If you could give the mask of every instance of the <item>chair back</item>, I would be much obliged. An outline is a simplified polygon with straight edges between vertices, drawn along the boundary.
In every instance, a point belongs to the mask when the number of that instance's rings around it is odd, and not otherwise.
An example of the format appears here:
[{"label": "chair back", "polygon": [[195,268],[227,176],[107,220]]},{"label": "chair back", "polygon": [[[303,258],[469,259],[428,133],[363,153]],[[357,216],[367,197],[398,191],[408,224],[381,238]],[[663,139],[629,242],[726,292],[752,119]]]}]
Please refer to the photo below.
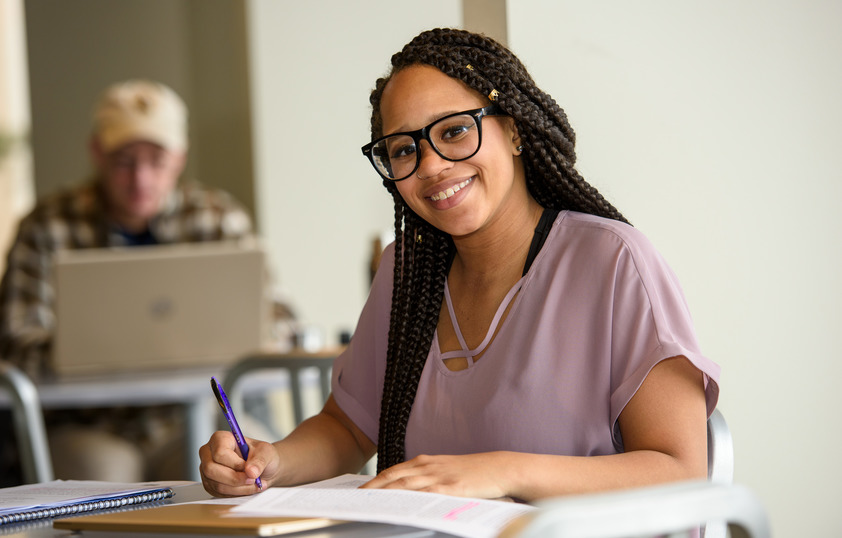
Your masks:
[{"label": "chair back", "polygon": [[324,352],[313,353],[301,351],[294,351],[290,353],[264,353],[247,356],[236,362],[225,375],[223,383],[232,401],[240,399],[239,383],[244,376],[255,371],[265,369],[277,369],[286,370],[289,375],[289,389],[292,398],[294,426],[300,424],[305,418],[306,404],[302,376],[305,370],[314,371],[318,373],[318,387],[320,403],[326,402],[330,392],[330,383],[333,361],[338,354],[336,350],[328,350]]},{"label": "chair back", "polygon": [[0,389],[5,389],[9,394],[11,398],[13,420],[23,475],[23,483],[35,483],[52,481],[54,477],[50,452],[37,388],[28,376],[15,366],[7,361],[0,360]]},{"label": "chair back", "polygon": [[[720,409],[715,409],[707,421],[708,480],[713,483],[722,484],[732,484],[734,475],[734,461],[733,442],[730,430]],[[703,527],[702,537],[707,538],[726,538],[727,534],[725,523],[721,521],[711,521]]]},{"label": "chair back", "polygon": [[748,489],[741,485],[714,483],[706,481],[689,481],[629,490],[557,498],[538,504],[538,511],[513,521],[498,538],[615,538],[669,536],[690,536],[694,529],[713,521],[725,524],[733,538],[770,538],[771,532],[768,517],[757,497]]},{"label": "chair back", "polygon": [[733,442],[730,430],[722,414],[719,409],[715,409],[707,421],[708,472],[708,478],[711,482],[727,484],[733,482],[734,470],[734,459]]}]

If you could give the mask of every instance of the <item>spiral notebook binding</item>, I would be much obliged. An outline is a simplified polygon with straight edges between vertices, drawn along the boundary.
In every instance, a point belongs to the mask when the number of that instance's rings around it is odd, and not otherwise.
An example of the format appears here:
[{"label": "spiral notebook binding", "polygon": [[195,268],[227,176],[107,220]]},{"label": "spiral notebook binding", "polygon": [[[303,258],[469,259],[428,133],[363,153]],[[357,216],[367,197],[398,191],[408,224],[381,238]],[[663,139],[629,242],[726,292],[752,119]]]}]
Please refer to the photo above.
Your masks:
[{"label": "spiral notebook binding", "polygon": [[85,512],[109,509],[151,502],[169,498],[173,496],[173,491],[170,487],[138,494],[129,494],[117,497],[85,501],[66,505],[32,510],[10,514],[0,515],[0,526],[25,522],[42,519],[61,517]]}]

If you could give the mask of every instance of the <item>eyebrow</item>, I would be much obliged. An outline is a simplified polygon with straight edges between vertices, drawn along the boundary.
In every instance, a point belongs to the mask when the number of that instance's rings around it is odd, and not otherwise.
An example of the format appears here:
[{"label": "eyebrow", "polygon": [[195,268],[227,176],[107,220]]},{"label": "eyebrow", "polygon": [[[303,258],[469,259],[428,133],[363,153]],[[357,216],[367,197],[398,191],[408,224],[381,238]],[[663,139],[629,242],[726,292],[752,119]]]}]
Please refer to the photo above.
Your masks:
[{"label": "eyebrow", "polygon": [[427,126],[436,121],[450,115],[462,112],[465,110],[474,110],[472,109],[456,109],[454,110],[446,111],[439,114],[428,117],[428,121],[421,127],[416,129],[409,129],[403,126],[392,132],[384,132],[383,136],[390,136],[390,135],[416,131]]}]

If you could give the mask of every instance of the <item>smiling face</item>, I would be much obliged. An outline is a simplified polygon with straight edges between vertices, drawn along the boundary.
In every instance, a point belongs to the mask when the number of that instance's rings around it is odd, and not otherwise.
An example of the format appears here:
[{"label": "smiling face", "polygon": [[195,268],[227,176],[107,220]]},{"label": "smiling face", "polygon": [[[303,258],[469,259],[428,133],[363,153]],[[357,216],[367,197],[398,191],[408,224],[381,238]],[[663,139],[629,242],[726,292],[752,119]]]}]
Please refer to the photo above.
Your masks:
[{"label": "smiling face", "polygon": [[[419,144],[420,164],[415,174],[396,183],[397,190],[411,209],[433,226],[457,238],[506,226],[517,212],[526,209],[529,200],[518,149],[519,139],[512,118],[488,115],[482,119],[482,145],[474,156],[464,161],[452,162],[442,158],[424,140]],[[457,80],[432,67],[420,65],[406,68],[393,75],[383,91],[380,107],[384,135],[419,129],[444,116],[489,105],[489,101]]]}]

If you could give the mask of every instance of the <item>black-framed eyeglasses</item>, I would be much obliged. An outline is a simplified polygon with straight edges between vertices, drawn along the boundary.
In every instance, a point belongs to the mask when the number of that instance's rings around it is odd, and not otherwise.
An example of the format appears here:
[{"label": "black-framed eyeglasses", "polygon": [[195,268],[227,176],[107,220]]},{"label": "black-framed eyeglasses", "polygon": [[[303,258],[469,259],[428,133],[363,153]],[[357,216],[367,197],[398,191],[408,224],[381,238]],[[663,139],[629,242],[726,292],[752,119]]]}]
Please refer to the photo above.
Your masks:
[{"label": "black-framed eyeglasses", "polygon": [[419,150],[419,145],[422,139],[426,140],[440,157],[449,161],[457,162],[472,158],[479,150],[482,142],[481,121],[485,115],[505,115],[496,103],[485,107],[454,113],[441,118],[416,131],[395,133],[380,138],[362,147],[363,154],[367,156],[377,172],[386,180],[399,181],[410,177],[419,167],[421,154]]}]

